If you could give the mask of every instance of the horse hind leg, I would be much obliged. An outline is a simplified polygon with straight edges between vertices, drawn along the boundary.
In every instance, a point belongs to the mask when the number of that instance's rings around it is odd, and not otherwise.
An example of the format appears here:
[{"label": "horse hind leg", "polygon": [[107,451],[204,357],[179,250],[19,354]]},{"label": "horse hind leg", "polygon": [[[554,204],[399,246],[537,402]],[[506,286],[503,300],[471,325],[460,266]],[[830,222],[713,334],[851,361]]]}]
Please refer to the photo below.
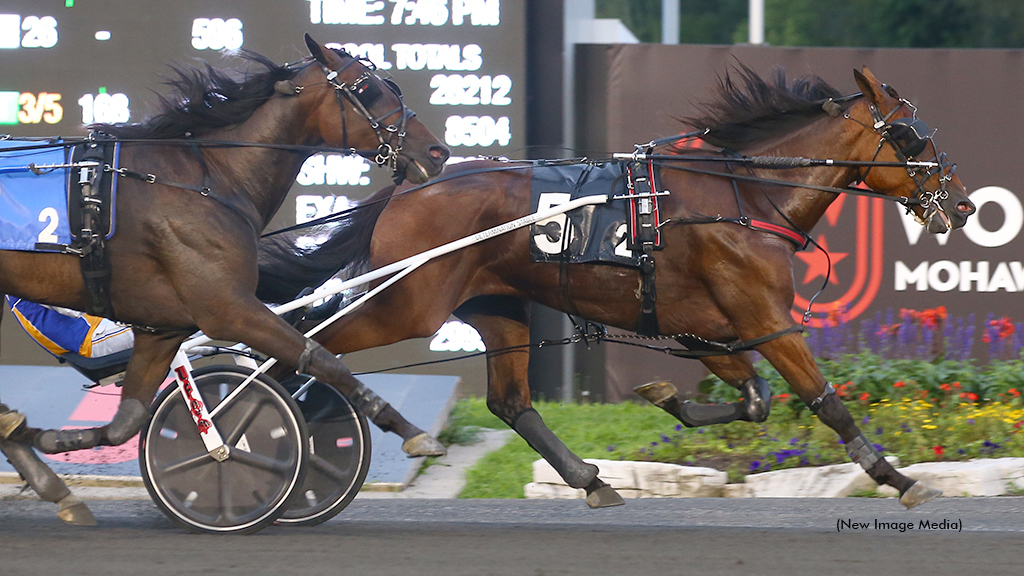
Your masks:
[{"label": "horse hind leg", "polygon": [[546,425],[531,403],[527,377],[529,336],[528,317],[525,301],[508,297],[487,296],[474,298],[456,309],[456,316],[473,326],[480,334],[487,348],[488,389],[487,402],[489,410],[511,427],[539,454],[546,460],[570,487],[585,489],[587,506],[597,508],[624,505],[624,499],[598,477],[599,470],[596,465],[585,462],[570,450]]},{"label": "horse hind leg", "polygon": [[746,355],[731,357],[708,358],[703,360],[707,367],[726,382],[740,390],[742,397],[741,401],[726,403],[704,404],[679,399],[677,388],[669,381],[655,381],[635,388],[634,392],[677,418],[687,427],[698,427],[731,422],[737,420],[755,422],[763,422],[769,417],[771,402],[771,393],[768,381],[757,375]]}]

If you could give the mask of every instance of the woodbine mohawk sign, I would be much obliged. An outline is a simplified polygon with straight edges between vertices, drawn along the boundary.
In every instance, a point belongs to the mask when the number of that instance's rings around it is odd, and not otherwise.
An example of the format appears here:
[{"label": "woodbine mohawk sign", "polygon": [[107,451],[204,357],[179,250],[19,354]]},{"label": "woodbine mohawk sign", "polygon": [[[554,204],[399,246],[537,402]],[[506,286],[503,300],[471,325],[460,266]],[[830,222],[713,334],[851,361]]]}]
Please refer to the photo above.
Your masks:
[{"label": "woodbine mohawk sign", "polygon": [[[1024,50],[962,50],[787,48],[727,46],[602,45],[581,47],[577,61],[577,145],[578,149],[630,151],[632,144],[664,136],[665,118],[693,116],[699,102],[708,100],[717,78],[740,62],[768,78],[776,66],[784,67],[789,79],[817,73],[844,94],[858,91],[851,71],[865,66],[918,107],[918,116],[934,129],[937,147],[948,154],[978,211],[962,230],[932,237],[895,203],[856,196],[839,197],[810,236],[830,254],[831,271],[824,252],[812,249],[796,253],[795,281],[797,292],[794,315],[801,315],[816,292],[824,286],[812,309],[819,313],[842,309],[847,320],[867,319],[891,309],[920,310],[944,305],[952,316],[975,314],[979,322],[991,314],[1020,320],[1024,313],[1024,205],[1019,156],[1024,114],[1017,102],[1024,88]],[[607,118],[603,125],[594,119]]]}]

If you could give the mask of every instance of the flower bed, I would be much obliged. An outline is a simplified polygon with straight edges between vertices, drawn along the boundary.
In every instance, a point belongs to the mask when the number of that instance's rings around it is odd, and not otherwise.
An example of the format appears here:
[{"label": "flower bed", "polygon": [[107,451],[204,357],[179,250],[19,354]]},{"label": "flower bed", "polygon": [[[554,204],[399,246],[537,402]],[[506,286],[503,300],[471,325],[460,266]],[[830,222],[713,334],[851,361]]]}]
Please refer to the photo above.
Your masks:
[{"label": "flower bed", "polygon": [[[951,321],[942,308],[920,312],[901,310],[899,323],[880,320],[862,322],[858,333],[838,313],[831,315],[825,327],[807,335],[824,376],[831,381],[869,440],[884,454],[898,456],[904,465],[941,460],[965,460],[981,457],[1024,456],[1024,398],[1024,366],[1020,326],[1005,318],[989,318],[982,329],[982,341],[989,346],[987,362],[962,357],[973,345],[974,321]],[[834,431],[820,423],[766,360],[757,363],[758,373],[769,380],[773,393],[772,415],[762,426],[744,422],[688,430],[679,425],[637,451],[632,457],[646,460],[709,466],[729,471],[731,480],[746,474],[786,468],[847,462],[844,446]],[[711,375],[701,383],[699,402],[723,402],[739,400],[739,392]]]}]

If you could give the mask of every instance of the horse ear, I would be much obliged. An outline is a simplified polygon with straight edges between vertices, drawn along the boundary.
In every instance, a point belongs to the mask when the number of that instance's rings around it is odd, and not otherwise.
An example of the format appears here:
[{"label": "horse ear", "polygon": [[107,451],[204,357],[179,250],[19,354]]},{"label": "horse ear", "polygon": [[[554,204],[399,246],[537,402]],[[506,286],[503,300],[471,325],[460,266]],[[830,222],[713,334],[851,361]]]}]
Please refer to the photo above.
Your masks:
[{"label": "horse ear", "polygon": [[864,96],[872,102],[878,103],[882,98],[880,83],[866,66],[860,71],[854,69],[854,77]]},{"label": "horse ear", "polygon": [[304,37],[305,43],[311,55],[319,62],[324,65],[327,65],[322,46],[311,37],[309,33],[305,33]]}]

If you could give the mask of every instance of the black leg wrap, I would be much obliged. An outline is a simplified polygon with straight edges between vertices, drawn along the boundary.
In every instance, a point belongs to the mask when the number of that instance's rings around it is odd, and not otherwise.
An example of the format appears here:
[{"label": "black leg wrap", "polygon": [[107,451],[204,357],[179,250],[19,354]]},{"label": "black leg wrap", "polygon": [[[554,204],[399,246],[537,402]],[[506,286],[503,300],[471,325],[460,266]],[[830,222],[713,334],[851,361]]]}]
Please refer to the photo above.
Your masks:
[{"label": "black leg wrap", "polygon": [[540,416],[532,407],[517,414],[512,420],[511,427],[523,438],[549,463],[568,485],[574,488],[586,488],[597,476],[599,471],[596,465],[586,463],[566,447],[547,427]]},{"label": "black leg wrap", "polygon": [[687,427],[698,427],[726,423],[741,419],[745,416],[744,404],[740,402],[709,404],[703,404],[687,401],[680,403],[676,414],[678,419]]},{"label": "black leg wrap", "polygon": [[5,441],[0,441],[0,449],[12,465],[39,496],[42,500],[57,503],[71,494],[64,482],[44,463],[38,457],[29,445]]},{"label": "black leg wrap", "polygon": [[745,417],[744,419],[753,422],[764,422],[769,416],[771,404],[771,394],[769,382],[766,379],[756,376],[745,381],[741,387]]},{"label": "black leg wrap", "polygon": [[139,400],[132,398],[122,400],[111,423],[101,429],[104,434],[104,443],[108,445],[120,445],[125,443],[139,431],[148,418],[148,411]]},{"label": "black leg wrap", "polygon": [[367,387],[360,385],[349,399],[352,403],[354,407],[372,421],[386,408],[389,404]]},{"label": "black leg wrap", "polygon": [[34,446],[42,452],[49,454],[61,453],[91,448],[101,445],[104,441],[101,428],[90,428],[77,430],[44,430],[35,435],[33,442]]},{"label": "black leg wrap", "polygon": [[852,461],[857,463],[866,471],[871,469],[883,458],[881,454],[867,439],[861,432],[851,441],[845,443],[846,451]]},{"label": "black leg wrap", "polygon": [[342,362],[318,343],[307,339],[306,348],[300,357],[299,373],[310,374],[322,382],[338,386],[340,390],[359,411],[370,420],[374,420],[388,404],[371,390],[355,379]]}]

